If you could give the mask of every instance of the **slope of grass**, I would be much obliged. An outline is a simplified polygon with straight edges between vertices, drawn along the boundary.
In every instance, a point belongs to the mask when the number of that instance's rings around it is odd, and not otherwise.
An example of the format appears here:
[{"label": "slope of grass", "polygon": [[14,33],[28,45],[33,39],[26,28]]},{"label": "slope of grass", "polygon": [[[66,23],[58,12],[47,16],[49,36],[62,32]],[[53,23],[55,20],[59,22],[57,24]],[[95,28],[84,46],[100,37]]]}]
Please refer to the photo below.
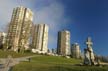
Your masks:
[{"label": "slope of grass", "polygon": [[73,58],[68,59],[64,57],[60,57],[52,56],[46,56],[42,55],[42,56],[32,58],[32,62],[41,63],[48,64],[46,63],[55,64],[78,64],[82,61],[81,60],[77,59],[71,59]]},{"label": "slope of grass", "polygon": [[12,71],[108,71],[108,67],[104,67],[90,66],[92,67],[86,66],[76,66],[61,64],[62,65],[58,64],[57,65],[55,64],[46,64],[34,63],[22,62],[21,64],[17,65],[14,67],[13,67]]},{"label": "slope of grass", "polygon": [[77,64],[81,62],[81,60],[71,59],[64,58],[62,57],[48,56],[40,55],[42,56],[39,56],[32,58],[30,62],[22,62],[19,64],[13,67],[12,71],[56,71],[63,68],[61,67],[63,66],[70,66],[70,68],[73,64]]},{"label": "slope of grass", "polygon": [[[74,66],[74,64],[78,64],[82,62],[82,60],[74,59],[71,58],[69,59],[62,57],[49,56],[39,55],[39,56],[32,58],[30,62],[21,62],[20,64],[16,65],[12,68],[12,71],[108,71],[108,66],[101,67],[95,66]],[[9,55],[10,55],[15,58],[18,57],[22,57],[26,56],[35,55],[31,53],[27,53],[21,54],[23,53],[18,53],[10,51],[4,51],[0,50],[0,58],[5,58]]]},{"label": "slope of grass", "polygon": [[4,51],[0,50],[0,58],[7,58],[8,56],[9,55],[10,55],[14,58],[27,56],[33,55],[33,53],[18,53],[11,51]]},{"label": "slope of grass", "polygon": [[76,59],[67,59],[62,57],[48,56],[37,56],[39,57],[35,57],[31,59],[31,62],[21,62],[21,63],[17,65],[12,68],[12,71],[108,71],[108,67],[106,66],[102,67],[94,66],[76,66],[73,64],[78,64],[83,61]]}]

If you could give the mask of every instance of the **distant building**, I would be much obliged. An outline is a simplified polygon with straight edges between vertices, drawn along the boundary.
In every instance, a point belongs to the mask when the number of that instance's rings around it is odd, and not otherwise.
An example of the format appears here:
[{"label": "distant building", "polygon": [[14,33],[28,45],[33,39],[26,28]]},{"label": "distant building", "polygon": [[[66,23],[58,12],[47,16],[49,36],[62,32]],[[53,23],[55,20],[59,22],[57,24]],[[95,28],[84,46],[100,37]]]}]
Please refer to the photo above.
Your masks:
[{"label": "distant building", "polygon": [[52,53],[55,54],[56,54],[56,49],[52,48]]},{"label": "distant building", "polygon": [[32,11],[28,8],[26,8],[22,6],[18,7],[17,7],[13,9],[13,11],[11,21],[9,25],[8,33],[7,40],[7,48],[15,51],[22,50],[24,50],[26,45],[28,45],[28,40],[30,35],[31,27],[32,27],[33,15]]},{"label": "distant building", "polygon": [[70,55],[70,32],[66,30],[62,31],[60,31],[58,32],[58,36],[57,49],[57,54],[65,56],[68,55]]},{"label": "distant building", "polygon": [[6,42],[6,40],[7,34],[3,32],[0,32],[0,48],[1,50],[4,46]]},{"label": "distant building", "polygon": [[34,27],[33,36],[32,43],[32,47],[39,51],[41,51],[43,53],[47,53],[48,47],[48,28],[49,30],[48,25],[44,24],[36,24]]},{"label": "distant building", "polygon": [[72,44],[71,51],[71,56],[74,58],[80,58],[81,57],[81,53],[80,46],[79,47],[78,43],[74,43],[76,44]]}]

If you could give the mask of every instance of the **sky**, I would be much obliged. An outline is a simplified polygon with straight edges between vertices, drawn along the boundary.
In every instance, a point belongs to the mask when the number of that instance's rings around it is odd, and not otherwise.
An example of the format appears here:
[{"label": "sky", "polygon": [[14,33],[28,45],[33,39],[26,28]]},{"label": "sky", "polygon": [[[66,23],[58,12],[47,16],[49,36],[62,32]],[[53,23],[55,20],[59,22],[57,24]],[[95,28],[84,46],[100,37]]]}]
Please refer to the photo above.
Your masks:
[{"label": "sky", "polygon": [[57,46],[57,35],[58,31],[65,29],[69,31],[70,31],[71,35],[71,44],[72,44],[77,42],[80,46],[81,50],[83,51],[84,48],[86,48],[86,46],[85,42],[88,36],[90,36],[92,39],[93,43],[93,47],[94,53],[98,54],[99,55],[107,55],[108,57],[108,30],[107,32],[108,26],[108,1],[106,0],[1,0],[0,3],[0,31],[2,31],[6,32],[9,21],[10,23],[13,8],[18,7],[16,6],[21,6],[21,5],[25,7],[29,8],[33,11],[34,15],[34,18],[33,23],[36,24],[48,24],[49,26],[49,41],[48,46],[51,50],[51,48],[56,48]]}]

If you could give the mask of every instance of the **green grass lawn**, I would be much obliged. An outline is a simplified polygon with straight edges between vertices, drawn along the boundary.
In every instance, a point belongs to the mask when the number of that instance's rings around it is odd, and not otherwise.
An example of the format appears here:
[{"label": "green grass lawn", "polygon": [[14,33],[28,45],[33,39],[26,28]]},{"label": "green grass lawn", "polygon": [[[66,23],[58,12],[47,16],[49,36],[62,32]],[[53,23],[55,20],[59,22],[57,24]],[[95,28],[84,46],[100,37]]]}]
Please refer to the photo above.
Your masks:
[{"label": "green grass lawn", "polygon": [[8,56],[9,55],[10,55],[14,58],[21,57],[35,55],[32,53],[18,53],[11,51],[6,51],[0,50],[0,58],[7,58]]},{"label": "green grass lawn", "polygon": [[93,66],[74,66],[74,64],[78,64],[83,61],[76,59],[74,59],[70,58],[72,59],[67,59],[62,57],[48,56],[44,56],[40,55],[40,56],[35,57],[31,59],[31,62],[21,62],[21,63],[17,65],[12,68],[12,71],[108,71],[108,67],[107,66],[103,67]]}]

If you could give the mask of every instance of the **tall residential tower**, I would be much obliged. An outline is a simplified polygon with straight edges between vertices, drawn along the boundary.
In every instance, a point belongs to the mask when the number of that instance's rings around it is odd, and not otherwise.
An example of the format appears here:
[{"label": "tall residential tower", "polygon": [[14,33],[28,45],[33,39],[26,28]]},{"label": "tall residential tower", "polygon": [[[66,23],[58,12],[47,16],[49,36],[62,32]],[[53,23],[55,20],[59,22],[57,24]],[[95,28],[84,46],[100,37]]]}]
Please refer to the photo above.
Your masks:
[{"label": "tall residential tower", "polygon": [[22,6],[18,7],[17,7],[13,9],[12,17],[10,22],[8,32],[7,41],[7,45],[8,47],[6,48],[11,49],[15,51],[22,50],[26,47],[27,43],[28,45],[28,40],[30,35],[31,27],[32,27],[33,15],[32,11],[28,8],[26,8]]},{"label": "tall residential tower", "polygon": [[58,32],[58,41],[57,50],[57,54],[65,56],[68,55],[70,55],[70,32],[66,30]]},{"label": "tall residential tower", "polygon": [[78,43],[74,43],[76,44],[72,44],[71,50],[71,54],[73,58],[80,58],[81,56],[81,52],[80,47]]},{"label": "tall residential tower", "polygon": [[33,37],[32,42],[32,46],[33,48],[38,50],[42,52],[43,53],[47,53],[48,47],[48,25],[44,24],[37,24],[34,26]]}]

